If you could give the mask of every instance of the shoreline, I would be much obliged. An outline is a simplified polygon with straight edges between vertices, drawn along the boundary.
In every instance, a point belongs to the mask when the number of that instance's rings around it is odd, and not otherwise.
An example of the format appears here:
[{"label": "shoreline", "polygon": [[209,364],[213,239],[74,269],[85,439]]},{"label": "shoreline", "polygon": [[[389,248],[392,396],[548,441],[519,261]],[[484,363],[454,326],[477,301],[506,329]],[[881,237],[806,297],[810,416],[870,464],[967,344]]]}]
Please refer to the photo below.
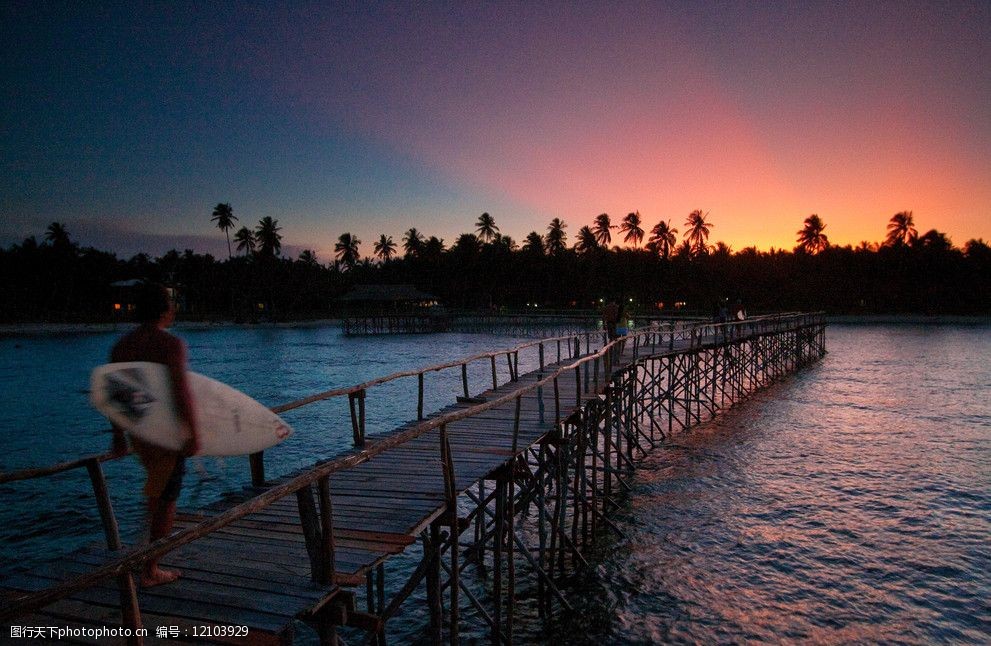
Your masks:
[{"label": "shoreline", "polygon": [[[55,336],[65,334],[77,334],[122,332],[136,326],[134,322],[118,322],[116,323],[36,323],[0,324],[0,337],[17,336]],[[313,328],[340,325],[342,319],[332,318],[309,320],[255,323],[237,323],[230,321],[176,321],[170,329],[179,331],[233,328],[244,329],[273,328]]]},{"label": "shoreline", "polygon": [[978,326],[985,325],[991,325],[991,314],[983,315],[932,315],[910,314],[878,314],[874,315],[859,314],[855,315],[826,315],[826,325],[832,324],[843,325],[974,325]]},{"label": "shoreline", "polygon": [[[946,325],[991,326],[991,315],[931,315],[909,314],[857,314],[853,315],[826,315],[826,323],[838,325]],[[129,322],[110,323],[30,323],[0,324],[0,338],[14,336],[54,336],[66,334],[111,333],[129,329],[136,324]],[[314,328],[341,325],[341,318],[327,318],[308,320],[253,323],[236,323],[232,321],[178,321],[172,326],[175,330],[240,329],[275,328]]]}]

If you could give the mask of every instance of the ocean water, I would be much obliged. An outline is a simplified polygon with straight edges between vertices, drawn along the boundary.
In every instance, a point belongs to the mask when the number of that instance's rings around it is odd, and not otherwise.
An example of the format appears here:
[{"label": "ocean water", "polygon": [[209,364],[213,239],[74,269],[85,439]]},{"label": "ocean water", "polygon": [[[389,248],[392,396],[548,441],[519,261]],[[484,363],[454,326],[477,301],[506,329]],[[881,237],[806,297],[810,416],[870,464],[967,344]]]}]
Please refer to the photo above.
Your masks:
[{"label": "ocean water", "polygon": [[[270,407],[330,389],[353,385],[393,373],[435,365],[495,350],[508,349],[530,340],[496,335],[462,334],[344,337],[338,326],[286,328],[280,327],[239,327],[185,329],[180,326],[172,330],[188,344],[190,368],[239,389]],[[5,471],[49,465],[106,451],[110,444],[109,423],[87,403],[89,371],[106,360],[118,333],[0,337],[0,390],[5,394],[0,415],[0,470]],[[0,485],[0,575],[44,563],[85,544],[102,540],[102,528],[85,468],[52,477]],[[347,396],[303,407],[282,415],[296,431],[288,440],[265,453],[266,476],[271,479],[297,470],[351,448],[352,435]],[[195,458],[188,463],[179,507],[203,506],[251,483],[247,458]],[[142,470],[135,457],[103,463],[116,515],[125,539],[138,540],[143,527]],[[417,379],[413,377],[371,389],[366,400],[368,436],[384,432],[417,417]],[[425,377],[425,412],[451,405],[461,389],[460,368],[430,373]],[[469,384],[473,393],[491,386],[491,364],[477,360],[469,369]],[[520,371],[528,371],[537,364],[536,351],[520,353]],[[497,365],[500,382],[509,376],[504,356]]]},{"label": "ocean water", "polygon": [[[986,327],[830,327],[827,332],[827,355],[820,363],[779,383],[646,458],[618,523],[627,538],[606,543],[595,571],[576,586],[580,604],[574,623],[555,626],[552,638],[574,643],[826,643],[991,644],[991,335]],[[550,638],[547,631],[531,633],[534,638]]]},{"label": "ocean water", "polygon": [[[831,326],[827,333],[828,354],[821,362],[776,384],[706,424],[676,436],[642,461],[630,494],[615,517],[626,538],[605,535],[597,546],[593,570],[567,583],[567,594],[577,610],[545,623],[535,616],[532,582],[519,583],[516,633],[518,643],[991,643],[991,328],[954,326]],[[465,335],[345,339],[334,328],[179,331],[189,344],[193,369],[226,381],[270,405],[391,372],[398,362],[412,368],[515,343],[512,339]],[[0,339],[0,381],[7,405],[0,420],[0,469],[34,466],[101,450],[109,440],[100,417],[86,407],[84,389],[89,367],[105,360],[113,335]],[[15,483],[0,487],[0,576],[102,536],[86,477],[83,473],[37,484]],[[287,472],[343,449],[351,437],[345,402],[316,406],[290,418],[298,433],[266,462],[271,475]],[[205,503],[247,481],[247,464],[230,459],[222,465],[208,460],[187,475],[183,504]],[[106,468],[123,526],[133,531],[140,526],[140,471],[130,458]],[[411,389],[398,389],[369,400],[370,424],[379,430],[415,415],[415,379]],[[415,597],[389,625],[393,643],[426,642],[427,613]],[[444,406],[459,387],[460,373],[453,371],[435,383],[437,394],[428,407]],[[464,639],[486,641],[484,623],[465,608]],[[484,384],[489,365],[479,364],[471,382]]]}]

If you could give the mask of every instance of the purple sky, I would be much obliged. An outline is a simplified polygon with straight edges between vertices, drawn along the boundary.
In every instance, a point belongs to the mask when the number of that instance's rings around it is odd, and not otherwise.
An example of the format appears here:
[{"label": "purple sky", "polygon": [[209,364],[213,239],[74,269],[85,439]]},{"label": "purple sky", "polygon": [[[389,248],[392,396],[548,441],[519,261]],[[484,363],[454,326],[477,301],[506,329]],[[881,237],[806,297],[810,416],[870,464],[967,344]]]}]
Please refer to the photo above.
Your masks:
[{"label": "purple sky", "polygon": [[399,238],[411,226],[451,242],[486,210],[517,241],[557,216],[567,221],[571,237],[601,211],[618,218],[638,209],[649,227],[662,218],[680,229],[691,209],[709,210],[715,239],[740,247],[791,247],[803,219],[814,211],[824,219],[834,244],[881,240],[891,214],[912,209],[919,231],[939,227],[958,245],[991,232],[991,5],[890,3],[514,3],[329,5],[321,3],[4,4],[0,10],[0,71],[4,79],[0,112],[0,245],[11,245],[59,220],[79,242],[129,255],[141,250],[157,255],[172,247],[226,254],[223,236],[208,220],[216,202],[230,202],[240,223],[253,227],[264,215],[280,220],[288,255],[308,246],[326,263],[338,235],[348,230],[360,237],[365,255],[381,232]]}]

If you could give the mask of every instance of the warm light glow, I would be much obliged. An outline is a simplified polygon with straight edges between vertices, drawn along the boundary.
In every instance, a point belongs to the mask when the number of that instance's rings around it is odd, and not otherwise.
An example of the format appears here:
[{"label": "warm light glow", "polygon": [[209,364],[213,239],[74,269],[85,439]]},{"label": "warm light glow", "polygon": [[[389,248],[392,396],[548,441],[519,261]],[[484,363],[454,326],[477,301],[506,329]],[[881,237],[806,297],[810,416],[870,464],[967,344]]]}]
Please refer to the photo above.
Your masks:
[{"label": "warm light glow", "polygon": [[[282,226],[284,254],[295,258],[305,245],[326,263],[341,232],[357,235],[363,257],[382,233],[398,239],[411,226],[450,245],[485,211],[519,244],[531,230],[543,234],[552,217],[565,221],[569,247],[598,213],[609,213],[615,225],[629,211],[641,213],[645,244],[655,223],[668,220],[682,243],[688,213],[701,208],[714,226],[708,243],[724,242],[737,252],[747,247],[793,249],[804,218],[819,213],[834,246],[882,241],[890,216],[911,209],[920,233],[936,227],[960,247],[972,238],[991,239],[991,125],[988,115],[991,8],[965,0],[949,4],[854,3],[838,11],[831,3],[798,3],[788,9],[761,3],[572,3],[551,12],[540,3],[373,5],[342,20],[333,9],[306,11],[306,20],[277,4],[240,15],[233,25],[202,16],[202,28],[226,34],[223,39],[193,38],[141,4],[109,10],[118,25],[142,25],[157,37],[110,54],[96,46],[108,20],[82,8],[6,25],[2,54],[19,73],[4,112],[11,171],[0,176],[0,244],[14,244],[42,230],[52,213],[59,213],[80,243],[129,253],[189,248],[227,257],[227,240],[209,220],[210,204],[229,199],[241,226],[270,215]],[[169,60],[175,50],[186,52],[182,70],[164,66],[135,72],[131,59]],[[109,82],[95,85],[86,76],[52,73],[75,67],[100,70]],[[169,119],[155,118],[154,105],[170,105]],[[190,94],[177,103],[173,87],[186,87]],[[58,48],[46,43],[51,32],[63,36]],[[222,88],[227,100],[216,101],[211,88]],[[119,96],[144,96],[141,102],[121,102]],[[627,246],[617,230],[610,245]],[[36,150],[58,150],[59,155],[37,156]]]}]

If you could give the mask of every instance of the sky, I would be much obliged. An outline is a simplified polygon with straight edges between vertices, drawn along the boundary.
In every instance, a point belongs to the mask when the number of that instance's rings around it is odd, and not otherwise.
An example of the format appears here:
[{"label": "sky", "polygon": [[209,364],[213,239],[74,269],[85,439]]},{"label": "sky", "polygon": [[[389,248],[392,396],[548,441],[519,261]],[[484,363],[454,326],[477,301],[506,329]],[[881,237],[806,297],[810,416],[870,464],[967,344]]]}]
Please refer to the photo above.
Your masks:
[{"label": "sky", "polygon": [[991,239],[991,2],[751,2],[204,3],[67,3],[3,1],[0,10],[0,247],[43,234],[49,222],[62,221],[75,241],[128,256],[141,251],[156,256],[173,247],[226,256],[226,241],[209,217],[218,201],[230,203],[239,223],[253,228],[265,215],[278,219],[287,256],[309,247],[326,263],[341,232],[355,233],[365,256],[383,232],[399,244],[410,226],[451,243],[486,211],[517,242],[557,217],[566,221],[570,240],[600,212],[616,221],[638,210],[647,230],[662,219],[684,233],[686,217],[695,208],[710,213],[712,236],[734,248],[792,248],[805,216],[819,214],[834,245],[882,240],[891,215],[910,209],[920,233],[935,227],[961,246],[971,238]]}]

